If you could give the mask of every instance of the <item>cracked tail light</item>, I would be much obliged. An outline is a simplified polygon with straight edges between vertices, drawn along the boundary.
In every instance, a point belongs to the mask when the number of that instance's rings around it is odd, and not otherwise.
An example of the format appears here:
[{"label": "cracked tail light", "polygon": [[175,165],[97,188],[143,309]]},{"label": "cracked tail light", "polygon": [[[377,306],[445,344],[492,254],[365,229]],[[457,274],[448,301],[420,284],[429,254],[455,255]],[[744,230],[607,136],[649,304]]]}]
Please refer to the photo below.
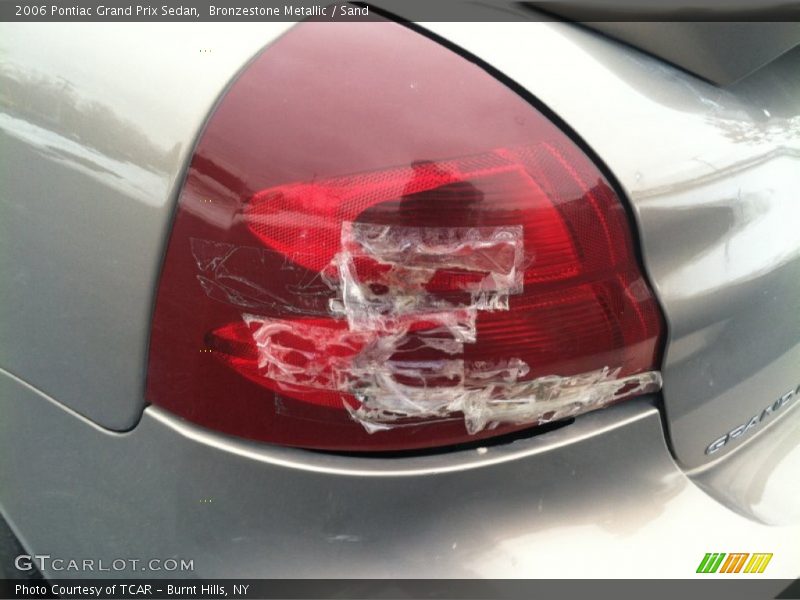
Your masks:
[{"label": "cracked tail light", "polygon": [[606,178],[570,138],[522,98],[469,61],[401,25],[374,23],[303,23],[278,40],[245,69],[219,103],[199,141],[179,201],[159,287],[152,334],[147,391],[148,400],[201,425],[238,436],[286,445],[355,451],[396,450],[453,444],[573,416],[661,387],[656,361],[663,321],[638,266],[625,211]]}]

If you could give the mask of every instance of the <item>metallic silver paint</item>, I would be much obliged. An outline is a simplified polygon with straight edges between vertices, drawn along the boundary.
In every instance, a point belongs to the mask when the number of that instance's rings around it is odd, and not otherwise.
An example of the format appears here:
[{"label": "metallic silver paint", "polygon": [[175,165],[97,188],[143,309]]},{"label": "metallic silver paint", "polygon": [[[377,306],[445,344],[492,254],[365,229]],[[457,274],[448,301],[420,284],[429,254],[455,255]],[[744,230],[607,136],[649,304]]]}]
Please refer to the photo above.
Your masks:
[{"label": "metallic silver paint", "polygon": [[784,525],[800,523],[800,479],[798,475],[800,469],[800,411],[793,407],[785,418],[768,425],[768,431],[754,439],[751,444],[740,447],[721,460],[694,471],[690,475],[694,482],[723,504],[749,517],[771,525]]},{"label": "metallic silver paint", "polygon": [[223,437],[186,423],[150,407],[135,430],[124,434],[111,433],[69,413],[62,406],[9,376],[0,373],[0,413],[8,417],[0,423],[0,470],[15,486],[0,485],[0,506],[29,551],[57,556],[130,557],[173,556],[194,560],[196,577],[685,577],[693,575],[699,559],[709,548],[750,547],[775,551],[769,576],[796,577],[800,554],[796,541],[800,527],[771,528],[726,510],[696,487],[673,462],[664,441],[658,412],[647,397],[582,417],[574,425],[510,445],[437,456],[376,460],[280,448]]},{"label": "metallic silver paint", "polygon": [[269,40],[288,28],[292,23],[257,24],[232,27],[221,24],[98,24],[5,23],[0,26],[0,71],[3,93],[0,115],[0,343],[0,365],[110,429],[124,430],[136,424],[143,410],[145,360],[154,290],[176,195],[195,138],[220,93],[237,70]]},{"label": "metallic silver paint", "polygon": [[728,443],[736,439],[749,433],[754,433],[756,428],[763,424],[766,425],[770,423],[773,416],[778,417],[777,413],[783,409],[796,398],[796,393],[800,392],[800,385],[797,390],[792,390],[783,395],[776,401],[768,405],[761,411],[753,416],[745,423],[728,432],[723,436],[717,439],[706,448],[706,454],[711,455],[718,451]]}]

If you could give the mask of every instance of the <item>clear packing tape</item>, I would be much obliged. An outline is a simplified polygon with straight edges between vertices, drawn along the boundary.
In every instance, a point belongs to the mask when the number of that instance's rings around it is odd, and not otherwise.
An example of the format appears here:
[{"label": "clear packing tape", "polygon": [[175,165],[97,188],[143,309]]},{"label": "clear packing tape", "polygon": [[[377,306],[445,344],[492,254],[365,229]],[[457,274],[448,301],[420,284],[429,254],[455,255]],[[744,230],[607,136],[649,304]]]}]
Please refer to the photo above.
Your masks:
[{"label": "clear packing tape", "polygon": [[463,359],[464,345],[478,343],[476,323],[479,311],[508,311],[509,297],[522,292],[526,257],[521,226],[457,228],[399,226],[346,222],[341,229],[341,247],[326,271],[304,289],[316,300],[326,295],[335,328],[317,319],[267,317],[255,312],[276,304],[302,314],[304,307],[286,302],[235,269],[234,255],[248,253],[249,265],[261,250],[192,239],[192,252],[202,273],[197,277],[209,296],[246,310],[242,315],[256,348],[258,373],[286,392],[315,389],[342,393],[347,412],[370,433],[418,423],[462,418],[470,435],[503,424],[540,424],[574,416],[615,402],[622,397],[656,391],[662,386],[660,373],[653,371],[622,377],[617,366],[569,376],[549,375],[526,380],[531,367],[519,358],[475,361]]}]

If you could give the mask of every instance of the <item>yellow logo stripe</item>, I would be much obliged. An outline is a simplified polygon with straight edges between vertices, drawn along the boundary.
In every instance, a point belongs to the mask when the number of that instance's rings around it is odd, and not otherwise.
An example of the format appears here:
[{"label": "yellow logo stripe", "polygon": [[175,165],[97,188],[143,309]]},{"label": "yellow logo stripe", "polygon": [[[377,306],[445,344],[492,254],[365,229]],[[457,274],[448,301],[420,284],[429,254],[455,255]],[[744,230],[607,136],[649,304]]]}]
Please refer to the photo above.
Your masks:
[{"label": "yellow logo stripe", "polygon": [[745,569],[744,573],[763,573],[771,559],[773,555],[772,553],[757,553],[753,554]]}]

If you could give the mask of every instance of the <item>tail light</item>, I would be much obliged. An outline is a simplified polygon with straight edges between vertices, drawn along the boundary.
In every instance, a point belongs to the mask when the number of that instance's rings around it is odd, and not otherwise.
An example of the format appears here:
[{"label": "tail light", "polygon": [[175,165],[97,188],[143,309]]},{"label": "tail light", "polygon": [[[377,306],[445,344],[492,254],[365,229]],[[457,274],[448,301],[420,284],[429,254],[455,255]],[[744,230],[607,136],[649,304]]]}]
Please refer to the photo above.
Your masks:
[{"label": "tail light", "polygon": [[160,283],[153,326],[147,392],[148,400],[203,426],[257,440],[302,447],[349,450],[394,450],[446,445],[573,416],[661,386],[656,364],[662,324],[657,305],[639,270],[623,206],[604,176],[570,138],[522,98],[469,61],[401,25],[374,23],[302,23],[267,49],[235,81],[212,116],[198,144],[180,198]]}]

